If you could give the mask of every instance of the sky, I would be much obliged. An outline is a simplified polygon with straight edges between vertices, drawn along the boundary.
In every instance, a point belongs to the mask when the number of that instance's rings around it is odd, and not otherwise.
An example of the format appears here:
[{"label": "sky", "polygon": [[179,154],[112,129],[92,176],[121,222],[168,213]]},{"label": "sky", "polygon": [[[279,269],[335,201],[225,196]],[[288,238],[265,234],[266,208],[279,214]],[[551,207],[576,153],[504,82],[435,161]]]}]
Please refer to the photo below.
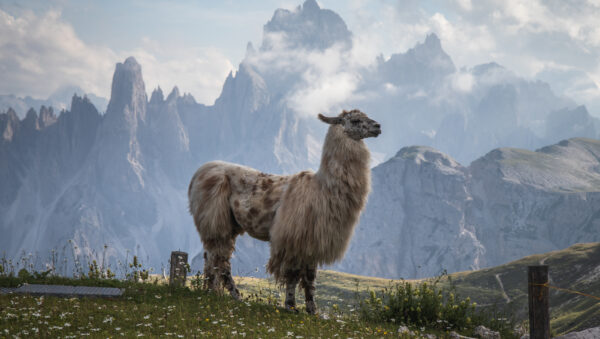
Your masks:
[{"label": "sky", "polygon": [[[168,93],[176,84],[182,93],[191,93],[199,102],[211,105],[218,96],[228,73],[237,69],[245,54],[248,41],[260,47],[263,26],[278,8],[295,9],[303,0],[220,1],[114,0],[99,1],[83,0],[54,0],[38,1],[0,0],[0,93],[45,98],[60,88],[76,85],[89,92],[108,98],[115,64],[133,55],[141,65],[148,93],[158,86]],[[459,69],[494,61],[530,80],[538,79],[549,82],[554,91],[587,106],[592,115],[600,115],[600,0],[525,0],[448,0],[402,1],[380,0],[317,0],[320,6],[337,12],[350,28],[362,63],[374,62],[380,53],[386,58],[395,53],[403,53],[433,32],[439,36],[443,47]]]}]

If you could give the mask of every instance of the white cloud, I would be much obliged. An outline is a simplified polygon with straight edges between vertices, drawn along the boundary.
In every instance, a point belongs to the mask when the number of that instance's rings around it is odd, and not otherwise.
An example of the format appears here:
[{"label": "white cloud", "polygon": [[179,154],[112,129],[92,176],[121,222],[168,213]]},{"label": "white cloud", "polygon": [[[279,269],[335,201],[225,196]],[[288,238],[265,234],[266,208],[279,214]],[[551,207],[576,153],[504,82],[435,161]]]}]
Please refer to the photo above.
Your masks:
[{"label": "white cloud", "polygon": [[309,117],[313,117],[317,113],[329,112],[338,105],[348,100],[357,87],[359,80],[355,74],[342,72],[323,76],[309,73],[305,75],[308,85],[292,93],[288,100],[288,106],[293,109],[302,116]]},{"label": "white cloud", "polygon": [[436,13],[426,19],[425,24],[434,32],[439,36],[443,47],[453,60],[455,64],[460,67],[488,62],[492,60],[492,56],[497,48],[494,37],[490,33],[487,27],[483,25],[475,25],[459,20],[451,22],[442,13]]},{"label": "white cloud", "polygon": [[475,84],[474,78],[472,74],[468,72],[461,72],[459,71],[452,75],[451,76],[451,84],[453,89],[459,92],[467,93],[470,92]]},{"label": "white cloud", "polygon": [[110,79],[107,75],[114,66],[115,54],[109,48],[85,45],[77,36],[71,26],[60,21],[60,12],[50,11],[44,15],[37,17],[31,12],[27,12],[20,17],[14,17],[0,9],[0,71],[2,78],[0,85],[0,93],[10,93],[18,95],[30,95],[38,97],[46,97],[52,92],[60,87],[70,85],[78,85],[85,90],[100,94],[105,95],[110,88]]},{"label": "white cloud", "polygon": [[[444,49],[450,56],[459,69],[465,67],[469,68],[479,64],[495,61],[523,77],[534,79],[548,70],[562,69],[577,70],[564,77],[553,77],[554,81],[566,81],[570,84],[551,83],[552,89],[560,89],[557,93],[572,96],[578,103],[587,104],[593,114],[600,115],[600,79],[600,26],[597,21],[600,16],[600,6],[598,1],[559,1],[485,0],[479,1],[457,0],[449,2],[436,0],[428,5],[412,1],[400,2],[394,7],[382,5],[379,12],[357,17],[350,29],[368,32],[376,41],[381,40],[378,50],[389,54],[403,52],[425,37],[427,33],[434,32],[439,36]],[[354,2],[355,8],[370,6],[370,3]]]},{"label": "white cloud", "polygon": [[270,33],[267,37],[270,49],[260,51],[247,57],[245,61],[258,71],[276,91],[280,89],[291,88],[289,92],[283,93],[288,107],[303,117],[313,117],[318,113],[326,113],[339,110],[339,105],[348,101],[355,92],[360,81],[360,70],[375,62],[375,55],[355,51],[360,48],[360,43],[355,40],[354,47],[349,51],[344,44],[334,45],[322,51],[318,50],[309,50],[302,48],[291,48],[284,33]]},{"label": "white cloud", "polygon": [[231,62],[216,48],[192,48],[162,43],[146,38],[142,39],[138,47],[125,51],[115,51],[107,47],[86,44],[78,37],[72,26],[62,21],[60,12],[49,11],[38,17],[29,10],[16,18],[0,9],[0,71],[2,78],[0,85],[0,93],[46,98],[57,89],[71,85],[77,85],[85,91],[109,98],[112,76],[116,63],[124,60],[132,54],[141,65],[146,86],[148,92],[159,85],[168,89],[177,85],[182,92],[191,93],[198,101],[211,105],[219,94],[228,72],[234,68]]},{"label": "white cloud", "polygon": [[151,92],[155,88],[159,86],[164,90],[168,91],[175,86],[179,87],[180,92],[191,93],[197,101],[211,106],[220,93],[227,74],[234,68],[230,61],[218,50],[214,48],[200,48],[176,46],[168,46],[144,37],[141,47],[128,52],[123,52],[124,56],[133,55],[141,66],[147,92]]}]

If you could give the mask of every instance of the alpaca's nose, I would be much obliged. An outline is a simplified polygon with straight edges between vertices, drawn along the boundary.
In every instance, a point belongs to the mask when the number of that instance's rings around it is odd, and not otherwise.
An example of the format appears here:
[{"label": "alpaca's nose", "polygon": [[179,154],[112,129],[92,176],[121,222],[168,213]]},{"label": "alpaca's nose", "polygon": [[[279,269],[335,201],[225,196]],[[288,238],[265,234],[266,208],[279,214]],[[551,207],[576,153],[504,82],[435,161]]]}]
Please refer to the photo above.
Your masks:
[{"label": "alpaca's nose", "polygon": [[376,128],[380,128],[381,127],[379,123],[377,123],[373,126]]}]

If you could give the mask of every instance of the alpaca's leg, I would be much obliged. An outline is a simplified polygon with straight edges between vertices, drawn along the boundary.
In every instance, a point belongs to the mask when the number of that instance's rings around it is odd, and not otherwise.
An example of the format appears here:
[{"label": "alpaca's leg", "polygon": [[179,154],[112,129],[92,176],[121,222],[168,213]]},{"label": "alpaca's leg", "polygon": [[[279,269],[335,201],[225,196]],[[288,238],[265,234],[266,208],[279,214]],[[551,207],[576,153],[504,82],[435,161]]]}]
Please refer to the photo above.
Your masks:
[{"label": "alpaca's leg", "polygon": [[218,259],[218,255],[210,250],[205,253],[205,274],[206,278],[205,283],[205,287],[210,290],[217,292],[220,290],[220,281]]},{"label": "alpaca's leg", "polygon": [[286,292],[285,309],[295,311],[297,312],[296,307],[296,300],[295,296],[296,290],[297,285],[300,279],[300,272],[296,270],[292,271],[287,271],[285,275],[286,279]]},{"label": "alpaca's leg", "polygon": [[232,297],[237,300],[240,300],[240,296],[239,291],[236,287],[235,283],[232,277],[231,270],[230,257],[227,259],[222,261],[221,267],[220,271],[222,280],[225,287],[229,292]]},{"label": "alpaca's leg", "polygon": [[302,285],[304,289],[305,294],[305,298],[306,310],[309,314],[315,314],[317,310],[316,304],[314,300],[316,272],[316,268],[307,268],[302,277]]},{"label": "alpaca's leg", "polygon": [[211,260],[209,260],[209,257],[211,257],[208,252],[204,251],[204,273],[205,279],[203,285],[204,289],[212,289],[213,287],[214,282],[215,278],[214,273],[214,263],[211,263]]},{"label": "alpaca's leg", "polygon": [[221,271],[223,283],[225,287],[229,292],[232,297],[236,300],[240,300],[240,295],[239,291],[236,286],[231,273],[231,265],[230,261],[235,247],[235,242],[236,238],[241,232],[241,228],[236,223],[233,228],[232,232],[231,237],[228,242],[227,251],[224,253],[225,255],[223,262],[223,270]]},{"label": "alpaca's leg", "polygon": [[230,259],[234,250],[235,238],[238,234],[234,234],[228,239],[221,239],[210,243],[211,250],[209,253],[207,263],[209,263],[209,272],[212,272],[212,281],[209,279],[209,288],[217,291],[224,287],[226,288],[234,299],[239,300],[240,298],[239,291],[236,287],[231,274],[231,268]]}]

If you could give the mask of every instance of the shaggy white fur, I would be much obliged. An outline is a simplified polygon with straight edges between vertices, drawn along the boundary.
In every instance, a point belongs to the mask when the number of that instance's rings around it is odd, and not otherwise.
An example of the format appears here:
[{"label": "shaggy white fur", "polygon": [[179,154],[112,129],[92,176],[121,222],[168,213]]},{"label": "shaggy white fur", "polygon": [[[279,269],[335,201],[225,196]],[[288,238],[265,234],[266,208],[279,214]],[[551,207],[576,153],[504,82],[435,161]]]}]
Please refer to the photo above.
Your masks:
[{"label": "shaggy white fur", "polygon": [[286,308],[295,309],[295,287],[300,281],[305,291],[307,312],[316,313],[314,298],[316,271],[319,265],[330,264],[342,258],[365,203],[370,187],[370,154],[362,139],[368,137],[375,137],[381,133],[380,125],[358,110],[343,111],[338,117],[318,116],[322,121],[331,125],[325,140],[320,168],[317,173],[306,171],[288,176],[266,174],[244,166],[218,161],[206,163],[196,172],[191,181],[188,193],[191,212],[205,249],[205,272],[207,288],[218,290],[222,283],[235,299],[240,297],[231,275],[230,259],[237,235],[247,232],[254,237],[271,243],[271,255],[267,267],[268,272],[273,274],[277,282],[286,284]]}]

